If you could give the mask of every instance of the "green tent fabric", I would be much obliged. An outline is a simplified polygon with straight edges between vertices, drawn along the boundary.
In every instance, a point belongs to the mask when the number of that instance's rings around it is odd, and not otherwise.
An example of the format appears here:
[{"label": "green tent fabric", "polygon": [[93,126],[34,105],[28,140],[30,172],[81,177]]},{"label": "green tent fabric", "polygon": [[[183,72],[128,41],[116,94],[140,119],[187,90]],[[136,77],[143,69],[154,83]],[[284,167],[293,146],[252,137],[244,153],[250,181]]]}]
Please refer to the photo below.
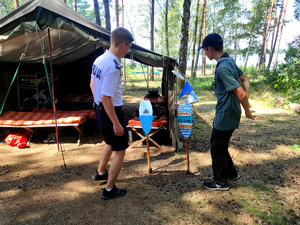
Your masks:
[{"label": "green tent fabric", "polygon": [[[36,63],[41,61],[40,52],[40,42],[41,40],[46,53],[48,48],[47,29],[51,28],[51,38],[53,50],[53,64],[64,64],[81,58],[92,53],[97,49],[103,47],[108,49],[110,40],[110,31],[107,30],[93,23],[77,13],[67,5],[61,1],[55,0],[33,0],[27,2],[0,20],[0,62],[17,62],[28,41],[30,42],[24,62]],[[163,67],[165,59],[175,65],[175,60],[133,44],[131,51],[126,57],[135,60],[147,65],[158,67]]]},{"label": "green tent fabric", "polygon": [[[21,56],[28,43],[28,48],[22,64],[35,65],[41,65],[45,61],[49,61],[49,56],[45,54],[45,58],[43,58],[41,47],[45,53],[49,52],[48,35],[48,29],[50,29],[52,48],[52,63],[58,67],[65,67],[82,60],[85,64],[88,57],[102,52],[110,46],[110,31],[107,30],[88,20],[76,12],[62,1],[56,0],[31,0],[22,5],[4,17],[0,19],[0,68],[2,67],[2,71],[0,70],[0,77],[4,77],[5,69],[18,63]],[[135,44],[133,44],[130,52],[126,57],[146,65],[163,68],[162,93],[168,103],[168,112],[169,128],[173,146],[176,145],[174,126],[176,126],[175,109],[174,83],[176,82],[176,78],[171,72],[177,64],[175,59],[160,54],[149,50]],[[2,82],[0,89],[6,90],[8,85]],[[0,90],[0,96],[4,95],[3,91]],[[6,77],[13,71],[5,73]],[[93,63],[89,61],[88,64]]]}]

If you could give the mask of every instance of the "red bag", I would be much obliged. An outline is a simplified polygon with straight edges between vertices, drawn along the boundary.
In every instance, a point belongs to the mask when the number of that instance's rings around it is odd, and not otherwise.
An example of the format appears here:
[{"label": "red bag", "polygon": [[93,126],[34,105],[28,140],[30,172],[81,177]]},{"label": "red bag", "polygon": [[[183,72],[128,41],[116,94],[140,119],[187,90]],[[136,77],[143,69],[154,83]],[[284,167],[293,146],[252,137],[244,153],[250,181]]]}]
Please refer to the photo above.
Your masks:
[{"label": "red bag", "polygon": [[17,146],[20,143],[24,143],[24,142],[26,143],[28,139],[27,134],[25,133],[13,133],[9,134],[5,139],[5,142],[9,145],[13,146]]}]

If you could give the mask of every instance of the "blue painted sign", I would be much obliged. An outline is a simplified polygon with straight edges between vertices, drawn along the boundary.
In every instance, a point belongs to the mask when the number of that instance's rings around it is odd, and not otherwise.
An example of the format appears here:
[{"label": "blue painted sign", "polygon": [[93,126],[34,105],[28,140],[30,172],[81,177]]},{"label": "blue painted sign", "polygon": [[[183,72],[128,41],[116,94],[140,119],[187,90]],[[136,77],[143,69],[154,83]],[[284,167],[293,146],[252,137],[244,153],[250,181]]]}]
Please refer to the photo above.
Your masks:
[{"label": "blue painted sign", "polygon": [[149,100],[145,100],[140,102],[139,111],[139,116],[143,131],[144,131],[147,136],[151,130],[153,118],[153,111],[151,103]]},{"label": "blue painted sign", "polygon": [[178,112],[178,116],[179,126],[182,133],[185,139],[187,139],[190,135],[192,129],[193,123],[193,118],[192,113],[193,115],[192,106],[187,102],[183,103],[180,103],[179,105]]}]

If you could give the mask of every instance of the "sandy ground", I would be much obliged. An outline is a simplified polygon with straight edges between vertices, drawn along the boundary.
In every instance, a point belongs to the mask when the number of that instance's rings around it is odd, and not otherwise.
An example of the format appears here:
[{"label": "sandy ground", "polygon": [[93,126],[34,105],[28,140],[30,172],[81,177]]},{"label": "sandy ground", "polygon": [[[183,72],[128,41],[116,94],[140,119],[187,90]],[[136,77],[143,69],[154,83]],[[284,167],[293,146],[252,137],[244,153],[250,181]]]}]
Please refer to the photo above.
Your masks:
[{"label": "sandy ground", "polygon": [[[126,153],[124,165],[117,183],[118,187],[127,189],[128,193],[125,197],[107,201],[103,201],[100,196],[106,182],[94,182],[91,177],[98,165],[101,150],[104,145],[95,126],[90,123],[91,130],[82,139],[82,146],[76,146],[78,132],[72,128],[63,130],[63,152],[58,152],[56,144],[44,144],[43,141],[51,131],[42,131],[36,135],[28,148],[22,149],[0,144],[0,224],[148,224],[300,224],[299,193],[300,163],[300,149],[292,149],[293,144],[299,144],[299,116],[283,109],[267,108],[259,108],[260,121],[256,123],[243,119],[241,126],[233,135],[230,150],[233,159],[240,170],[241,180],[229,183],[231,190],[224,192],[214,192],[203,189],[202,182],[212,178],[211,162],[209,150],[209,138],[210,130],[209,121],[213,116],[213,109],[196,104],[198,116],[195,116],[195,130],[200,131],[190,134],[190,174],[186,174],[187,167],[185,149],[176,153],[172,147],[163,145],[161,149],[150,146],[152,174],[147,171],[147,150],[145,145],[132,143]],[[64,168],[63,156],[67,167]]]}]

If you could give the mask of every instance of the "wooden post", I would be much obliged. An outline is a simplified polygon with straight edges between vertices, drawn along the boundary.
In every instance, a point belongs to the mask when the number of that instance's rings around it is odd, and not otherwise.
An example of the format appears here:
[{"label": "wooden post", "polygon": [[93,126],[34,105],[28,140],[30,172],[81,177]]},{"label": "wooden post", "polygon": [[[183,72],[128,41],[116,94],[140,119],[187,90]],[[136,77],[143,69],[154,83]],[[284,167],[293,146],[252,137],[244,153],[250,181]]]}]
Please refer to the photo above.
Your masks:
[{"label": "wooden post", "polygon": [[147,149],[147,153],[148,167],[148,172],[151,173],[153,172],[151,167],[150,166],[150,159],[149,144],[149,137],[150,136],[146,135]]},{"label": "wooden post", "polygon": [[189,174],[190,173],[189,164],[189,151],[188,147],[189,149],[188,143],[188,139],[185,140],[186,147],[186,151],[187,165],[187,169],[186,173]]}]

